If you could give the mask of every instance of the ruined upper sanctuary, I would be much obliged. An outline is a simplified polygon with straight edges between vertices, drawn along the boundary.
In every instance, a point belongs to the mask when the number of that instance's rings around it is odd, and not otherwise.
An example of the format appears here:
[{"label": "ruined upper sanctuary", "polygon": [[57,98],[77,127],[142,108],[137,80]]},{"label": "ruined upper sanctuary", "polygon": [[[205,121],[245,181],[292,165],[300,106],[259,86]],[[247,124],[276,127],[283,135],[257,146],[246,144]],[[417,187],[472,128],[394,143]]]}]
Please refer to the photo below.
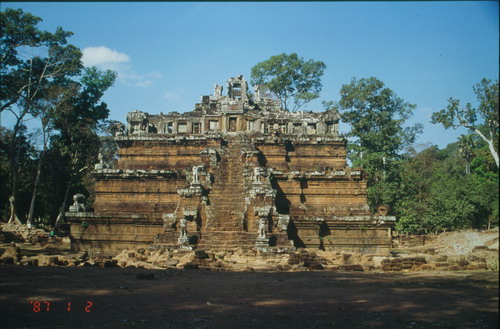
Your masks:
[{"label": "ruined upper sanctuary", "polygon": [[362,170],[349,168],[346,163],[346,139],[338,133],[339,116],[335,111],[315,112],[289,112],[281,109],[279,102],[263,96],[257,87],[252,95],[244,78],[239,76],[228,80],[225,95],[222,86],[215,85],[214,95],[203,96],[192,112],[154,115],[135,110],[127,114],[128,127],[122,126],[114,138],[119,148],[117,163],[111,167],[101,157],[93,172],[96,182],[93,212],[86,211],[78,195],[66,216],[70,224],[72,247],[77,250],[117,251],[133,247],[155,245],[184,249],[219,249],[243,247],[280,252],[300,247],[355,251],[380,255],[387,254],[391,245],[391,231],[395,218],[384,212],[372,215],[367,205],[366,182]]}]

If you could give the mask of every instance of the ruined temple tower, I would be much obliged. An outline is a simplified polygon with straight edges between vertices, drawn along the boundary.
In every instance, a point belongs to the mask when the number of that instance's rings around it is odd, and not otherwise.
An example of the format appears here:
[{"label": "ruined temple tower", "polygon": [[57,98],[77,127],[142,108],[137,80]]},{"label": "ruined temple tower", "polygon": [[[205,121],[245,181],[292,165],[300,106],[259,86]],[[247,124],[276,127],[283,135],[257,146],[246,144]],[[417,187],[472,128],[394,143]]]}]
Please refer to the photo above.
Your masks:
[{"label": "ruined temple tower", "polygon": [[112,169],[101,160],[93,172],[96,182],[93,212],[86,212],[74,206],[66,215],[70,224],[72,247],[76,250],[118,251],[126,248],[156,244],[188,249],[195,248],[218,249],[244,247],[268,250],[284,250],[300,247],[355,251],[381,255],[387,254],[391,244],[391,228],[396,218],[371,214],[366,202],[366,183],[361,170],[346,167],[346,139],[337,133],[339,118],[336,112],[288,112],[281,109],[277,101],[262,96],[257,88],[254,94],[249,94],[247,82],[240,76],[227,80],[227,93],[223,96],[223,86],[215,85],[214,95],[203,96],[192,112],[152,115],[138,111],[130,112],[127,117],[128,125],[116,133],[115,140],[119,148],[118,160]]}]

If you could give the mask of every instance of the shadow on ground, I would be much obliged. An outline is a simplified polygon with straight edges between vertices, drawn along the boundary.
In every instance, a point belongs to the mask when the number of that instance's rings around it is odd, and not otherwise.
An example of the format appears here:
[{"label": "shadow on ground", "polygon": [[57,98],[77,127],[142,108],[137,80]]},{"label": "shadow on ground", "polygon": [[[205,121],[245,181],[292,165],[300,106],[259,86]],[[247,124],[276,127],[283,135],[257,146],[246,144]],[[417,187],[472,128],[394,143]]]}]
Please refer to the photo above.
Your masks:
[{"label": "shadow on ground", "polygon": [[[292,273],[216,272],[205,270],[156,270],[84,267],[28,267],[0,265],[0,328],[220,328],[498,328],[498,272],[447,272],[379,273],[299,272]],[[39,313],[32,310],[40,304]]]}]

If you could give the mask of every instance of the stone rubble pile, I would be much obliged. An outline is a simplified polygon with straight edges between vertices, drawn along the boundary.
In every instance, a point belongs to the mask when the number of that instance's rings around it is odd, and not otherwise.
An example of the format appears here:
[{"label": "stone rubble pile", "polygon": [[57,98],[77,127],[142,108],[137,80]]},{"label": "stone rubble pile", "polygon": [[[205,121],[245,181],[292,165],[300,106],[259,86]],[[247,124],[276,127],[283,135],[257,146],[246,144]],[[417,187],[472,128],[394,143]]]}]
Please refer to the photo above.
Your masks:
[{"label": "stone rubble pile", "polygon": [[386,272],[403,271],[438,270],[458,271],[469,270],[498,270],[498,265],[492,257],[481,257],[485,253],[492,252],[479,249],[468,255],[453,256],[437,255],[390,257],[386,257],[340,252],[315,251],[303,249],[293,252],[279,254],[240,248],[233,250],[218,251],[200,250],[171,250],[165,249],[149,250],[142,248],[134,250],[125,250],[115,256],[107,255],[90,254],[86,252],[64,255],[25,255],[15,243],[11,243],[7,248],[0,248],[0,264],[12,264],[24,266],[68,266],[130,267],[152,269],[205,269],[215,271],[283,271],[289,272],[322,270],[329,271],[382,271]]},{"label": "stone rubble pile", "polygon": [[[392,250],[392,256],[387,257],[340,251],[327,251],[310,248],[303,248],[293,251],[285,249],[258,249],[251,247],[243,247],[221,250],[201,249],[187,250],[159,245],[152,245],[148,248],[124,250],[117,254],[101,254],[89,252],[70,252],[68,241],[63,238],[47,237],[47,232],[35,229],[19,228],[3,225],[0,234],[1,239],[0,252],[0,264],[12,264],[24,266],[68,266],[133,267],[151,269],[203,269],[215,271],[315,271],[319,270],[330,271],[375,271],[392,272],[430,270],[449,271],[482,270],[498,270],[498,228],[480,232],[456,232],[427,238],[420,236],[400,241],[399,248]],[[461,248],[456,248],[458,238],[466,241]],[[43,237],[42,241],[35,241],[33,237]]]}]

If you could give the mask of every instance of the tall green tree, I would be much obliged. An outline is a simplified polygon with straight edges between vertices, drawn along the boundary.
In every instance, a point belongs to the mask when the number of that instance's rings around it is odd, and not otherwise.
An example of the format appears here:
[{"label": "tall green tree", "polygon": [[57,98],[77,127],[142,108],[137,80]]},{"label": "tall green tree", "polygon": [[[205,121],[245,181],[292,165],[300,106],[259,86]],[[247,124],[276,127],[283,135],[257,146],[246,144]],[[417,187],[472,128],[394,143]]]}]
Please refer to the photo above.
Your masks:
[{"label": "tall green tree", "polygon": [[17,155],[18,135],[25,119],[29,115],[36,117],[37,113],[35,106],[38,100],[42,99],[52,85],[62,79],[78,75],[82,67],[80,59],[82,55],[77,47],[67,44],[67,38],[73,34],[58,27],[54,33],[39,30],[37,25],[42,19],[20,10],[7,9],[0,13],[0,48],[3,52],[0,56],[0,73],[2,77],[0,81],[0,112],[7,111],[11,112],[15,119],[15,123],[13,128],[9,155],[10,161],[11,196],[9,198],[11,210],[11,216],[8,222],[19,221],[16,210],[17,178],[18,171]]},{"label": "tall green tree", "polygon": [[415,105],[406,102],[395,94],[392,90],[386,87],[383,82],[374,77],[359,79],[353,78],[350,83],[342,86],[340,92],[340,100],[337,106],[342,120],[350,125],[351,129],[347,136],[352,138],[349,147],[349,156],[354,166],[362,166],[368,177],[368,190],[369,202],[372,208],[382,203],[393,205],[397,197],[396,193],[399,182],[399,168],[402,151],[413,143],[416,137],[422,130],[422,124],[417,124],[410,126],[406,126],[406,122],[412,114]]},{"label": "tall green tree", "polygon": [[[81,187],[83,178],[96,160],[100,143],[97,134],[99,126],[109,115],[108,107],[101,99],[105,91],[113,85],[116,75],[113,71],[100,71],[95,68],[83,68],[81,61],[82,54],[78,48],[67,43],[67,38],[73,34],[58,27],[54,33],[39,30],[37,26],[42,19],[20,10],[7,9],[1,16],[1,40],[0,69],[2,76],[0,83],[0,111],[10,111],[15,117],[14,129],[8,130],[9,154],[10,200],[10,221],[18,220],[16,207],[21,205],[15,200],[18,193],[18,173],[25,173],[20,157],[20,141],[24,136],[24,120],[34,118],[40,121],[40,130],[41,142],[30,141],[34,145],[39,145],[38,153],[34,154],[32,163],[36,163],[29,176],[33,181],[29,184],[22,183],[22,187],[31,186],[31,202],[27,202],[28,207],[21,206],[21,210],[27,208],[27,224],[32,226],[37,208],[53,214],[51,205],[37,205],[38,199],[56,204],[62,201],[64,206],[58,213],[64,212],[71,187]],[[47,192],[39,193],[39,185],[60,191],[61,182],[66,191],[63,199],[56,201],[60,194]],[[47,155],[51,159],[56,159],[58,166],[44,162]],[[53,175],[45,178],[44,173]]]},{"label": "tall green tree", "polygon": [[78,93],[68,101],[66,105],[59,107],[53,118],[54,122],[54,127],[60,132],[54,140],[63,157],[67,158],[68,168],[68,179],[66,183],[66,189],[56,224],[60,224],[63,219],[64,212],[66,208],[72,184],[76,181],[81,181],[88,172],[93,169],[93,165],[96,161],[101,144],[97,132],[109,115],[109,110],[106,103],[101,100],[104,92],[112,86],[116,78],[116,73],[110,70],[104,71],[100,71],[93,67],[85,69],[78,86]]},{"label": "tall green tree", "polygon": [[[34,138],[33,134],[29,133],[26,126],[22,125],[18,132],[16,139],[16,149],[15,160],[18,165],[17,170],[17,180],[18,187],[16,197],[17,211],[21,214],[26,214],[28,211],[29,199],[31,195],[33,180],[33,173],[36,169],[36,163],[37,153],[32,141]],[[10,157],[11,145],[13,136],[12,129],[4,127],[0,127],[0,180],[1,184],[0,191],[0,214],[2,219],[8,219],[12,217],[12,209],[9,205],[9,198],[11,197],[12,187]]]},{"label": "tall green tree", "polygon": [[295,53],[289,54],[282,53],[259,63],[251,68],[251,84],[262,86],[277,96],[281,103],[282,108],[286,110],[296,111],[305,104],[318,97],[322,88],[321,79],[324,73],[326,66],[323,62],[311,60],[306,61]]},{"label": "tall green tree", "polygon": [[58,114],[63,107],[71,106],[68,102],[77,95],[78,90],[77,90],[74,82],[70,80],[62,82],[57,85],[53,85],[44,92],[44,97],[37,100],[34,105],[34,116],[39,119],[41,124],[40,133],[42,139],[41,148],[38,157],[38,163],[33,188],[32,196],[29,210],[26,222],[29,228],[33,225],[33,220],[36,200],[38,195],[38,189],[40,178],[42,174],[43,161],[44,161],[54,129],[54,121],[57,120]]},{"label": "tall green tree", "polygon": [[[499,87],[498,80],[494,82],[488,79],[483,79],[472,88],[480,105],[475,109],[469,102],[462,108],[459,100],[452,98],[448,99],[448,104],[446,108],[432,115],[432,124],[441,123],[447,129],[451,127],[455,129],[459,127],[464,127],[480,136],[487,144],[491,154],[495,161],[497,168],[499,167],[498,146],[499,116]],[[486,129],[483,132],[479,127],[482,123]]]},{"label": "tall green tree", "polygon": [[474,155],[474,147],[475,149],[474,141],[471,135],[461,135],[459,138],[458,142],[459,148],[460,153],[465,160],[466,162],[466,169],[465,171],[467,175],[471,175],[470,165],[470,161],[473,159]]}]

